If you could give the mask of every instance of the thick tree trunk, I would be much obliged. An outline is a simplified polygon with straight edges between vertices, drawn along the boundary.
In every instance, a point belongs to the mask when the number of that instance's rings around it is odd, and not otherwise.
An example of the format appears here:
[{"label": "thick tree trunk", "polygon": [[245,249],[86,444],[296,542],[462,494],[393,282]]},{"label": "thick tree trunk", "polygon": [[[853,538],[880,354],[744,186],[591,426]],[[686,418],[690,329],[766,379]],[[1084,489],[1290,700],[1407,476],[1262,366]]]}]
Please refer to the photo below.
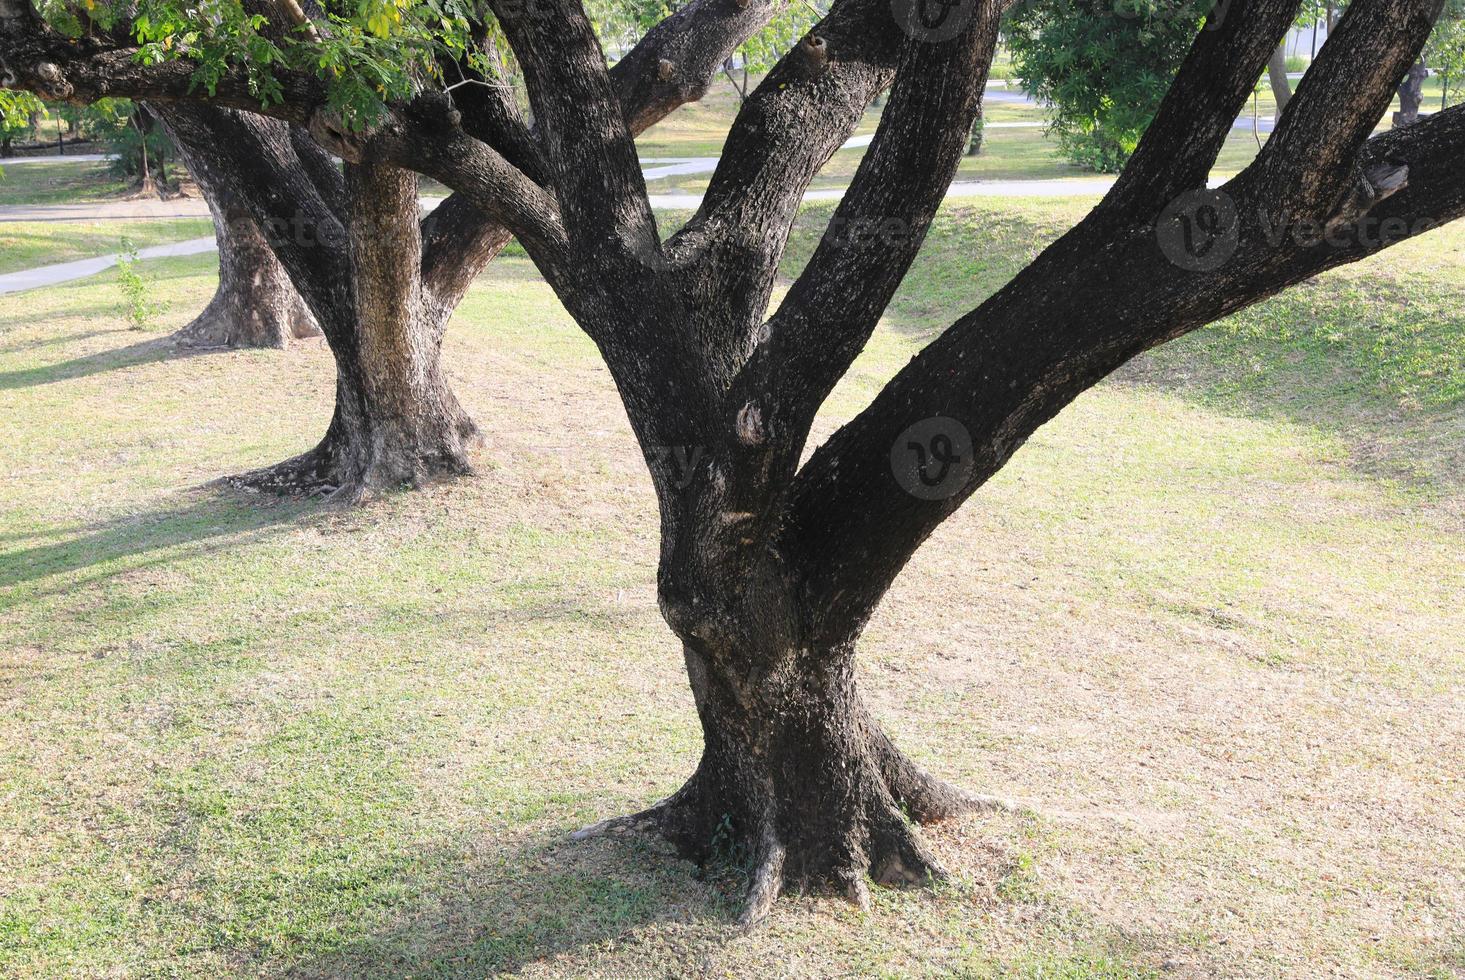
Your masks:
[{"label": "thick tree trunk", "polygon": [[338,356],[336,408],[324,439],[313,450],[274,466],[227,479],[232,486],[288,494],[323,494],[346,503],[360,502],[374,493],[419,486],[435,478],[473,473],[470,452],[483,443],[480,432],[441,376],[436,356],[415,359],[403,374],[363,371],[361,359]]},{"label": "thick tree trunk", "polygon": [[1275,118],[1279,119],[1291,98],[1292,94],[1290,82],[1287,76],[1285,41],[1274,50],[1269,60],[1267,71],[1269,83],[1276,105]]},{"label": "thick tree trunk", "polygon": [[195,111],[181,106],[169,106],[160,114],[189,170],[208,204],[214,223],[219,252],[219,284],[215,294],[202,313],[174,336],[180,346],[204,348],[284,348],[293,339],[320,335],[320,328],[278,260],[246,205],[223,172],[212,164],[210,155],[190,150],[191,128],[174,124],[183,114]]},{"label": "thick tree trunk", "polygon": [[441,372],[440,345],[448,311],[433,303],[422,288],[416,175],[383,164],[347,165],[347,197],[353,208],[346,235],[350,264],[350,308],[327,324],[326,334],[337,363],[337,404],[327,435],[313,451],[274,467],[232,479],[237,484],[283,492],[322,492],[351,503],[377,492],[421,485],[432,478],[471,474],[470,451],[481,444],[481,435],[448,386]]},{"label": "thick tree trunk", "polygon": [[922,839],[918,827],[975,811],[1012,808],[1008,801],[966,793],[928,774],[894,746],[869,713],[856,687],[853,645],[835,649],[803,648],[753,656],[692,641],[683,647],[704,739],[703,756],[695,773],[676,794],[646,812],[587,828],[581,837],[624,826],[660,834],[695,862],[740,857],[750,871],[744,923],[758,921],[782,891],[831,892],[867,905],[869,880],[892,886],[919,885],[945,876],[941,866]]}]

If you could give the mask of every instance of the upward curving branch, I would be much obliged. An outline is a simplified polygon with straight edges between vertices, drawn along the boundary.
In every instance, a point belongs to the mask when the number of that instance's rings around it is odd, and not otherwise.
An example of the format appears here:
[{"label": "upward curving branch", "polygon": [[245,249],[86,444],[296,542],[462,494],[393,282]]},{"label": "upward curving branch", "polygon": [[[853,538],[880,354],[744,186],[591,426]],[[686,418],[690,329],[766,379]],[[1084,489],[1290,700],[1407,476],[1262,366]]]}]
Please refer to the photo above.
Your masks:
[{"label": "upward curving branch", "polygon": [[1117,214],[1158,213],[1172,198],[1185,191],[1202,187],[1270,55],[1294,23],[1301,0],[1238,0],[1214,7],[1130,161],[1103,202],[1102,208]]},{"label": "upward curving branch", "polygon": [[[694,0],[657,25],[610,71],[611,82],[632,136],[640,134],[682,105],[700,99],[720,66],[734,50],[768,21],[783,0]],[[484,215],[466,195],[454,194],[424,219],[423,276],[437,301],[448,308],[454,307],[478,273],[506,245],[511,236],[507,228]],[[518,117],[518,110],[503,90],[470,85],[469,105],[491,98],[499,104],[485,110],[464,108],[464,123],[473,131],[471,121],[487,112],[496,118]],[[525,128],[536,162],[515,151],[516,142],[506,142],[503,151],[510,161],[547,187],[551,179],[538,139]]]},{"label": "upward curving branch", "polygon": [[[1152,202],[1138,199],[1121,223],[1109,206],[1101,207],[1049,248],[1005,288],[956,323],[908,364],[865,410],[816,451],[795,481],[780,547],[812,568],[808,588],[824,629],[840,637],[858,629],[910,555],[941,521],[1003,465],[1036,428],[1131,356],[1264,298],[1295,282],[1465,214],[1465,109],[1437,114],[1411,131],[1373,138],[1339,164],[1290,137],[1292,148],[1280,176],[1270,152],[1219,191],[1215,205],[1228,213],[1213,261],[1197,265],[1154,224]],[[1382,0],[1359,0],[1354,27],[1389,32],[1375,52],[1388,51],[1395,75],[1381,75],[1370,65],[1360,69],[1378,90],[1362,89],[1331,110],[1350,128],[1355,117],[1381,114],[1380,102],[1415,58],[1425,36],[1426,6]],[[1386,161],[1409,170],[1407,187],[1339,216],[1336,205],[1315,211],[1311,227],[1275,224],[1276,181],[1304,174],[1320,188],[1326,175],[1370,171]],[[892,463],[921,424],[945,427],[962,452],[953,482],[938,492],[915,494],[899,480]],[[1294,127],[1313,116],[1305,103],[1285,117]],[[1349,34],[1340,29],[1329,44],[1346,53]],[[1326,99],[1325,89],[1315,84],[1308,99]],[[1328,193],[1335,203],[1342,188],[1336,183]]]},{"label": "upward curving branch", "polygon": [[[806,432],[820,404],[863,347],[914,258],[961,159],[996,44],[1000,13],[997,3],[979,4],[970,24],[956,36],[937,44],[913,38],[905,42],[889,99],[874,140],[811,259],[762,333],[767,338],[757,345],[733,387],[728,403],[736,408],[756,399],[768,404],[771,425],[793,433]],[[784,465],[795,465],[804,442],[798,437],[784,447]]]}]

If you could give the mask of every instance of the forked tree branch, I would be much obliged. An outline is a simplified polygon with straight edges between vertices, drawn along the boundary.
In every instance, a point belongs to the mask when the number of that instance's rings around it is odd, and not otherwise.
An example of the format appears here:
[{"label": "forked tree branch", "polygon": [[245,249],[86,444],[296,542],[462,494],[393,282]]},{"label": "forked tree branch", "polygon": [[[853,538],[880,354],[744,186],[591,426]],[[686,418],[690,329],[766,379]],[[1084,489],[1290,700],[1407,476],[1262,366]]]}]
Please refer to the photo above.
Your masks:
[{"label": "forked tree branch", "polygon": [[632,136],[613,88],[600,44],[579,0],[538,0],[530,5],[511,0],[490,0],[523,72],[537,128],[572,249],[606,260],[614,252],[629,254],[655,247],[655,227]]},{"label": "forked tree branch", "polygon": [[1266,189],[1267,204],[1278,215],[1294,220],[1323,217],[1357,183],[1359,151],[1387,110],[1405,73],[1417,60],[1442,9],[1443,0],[1354,0],[1306,73],[1281,120],[1253,166]]},{"label": "forked tree branch", "polygon": [[890,83],[905,37],[894,27],[889,0],[842,0],[769,73],[740,108],[699,211],[666,246],[675,261],[692,256],[722,284],[721,293],[730,304],[720,317],[722,334],[703,341],[741,355],[752,332],[764,317],[776,270],[804,192],[819,169],[853,132],[873,97]]},{"label": "forked tree branch", "polygon": [[959,35],[941,42],[907,39],[891,92],[876,135],[812,257],[773,316],[734,385],[729,400],[731,412],[752,401],[766,405],[769,425],[794,437],[778,444],[784,455],[780,465],[795,466],[815,412],[865,344],[921,246],[930,223],[961,160],[996,45],[1000,14],[997,3],[979,4],[971,21]]},{"label": "forked tree branch", "polygon": [[1212,168],[1269,57],[1294,22],[1301,0],[1237,0],[1214,7],[1131,159],[1100,207],[1128,219],[1136,215],[1154,216],[1177,194],[1204,186]]},{"label": "forked tree branch", "polygon": [[[694,0],[651,30],[622,60],[610,69],[611,81],[631,135],[638,135],[687,102],[699,99],[724,60],[741,44],[767,22],[783,0]],[[454,307],[478,273],[508,242],[510,235],[506,228],[483,215],[464,195],[453,194],[423,221],[424,253],[423,274],[437,301],[447,308]],[[539,173],[505,149],[506,156],[542,183],[548,183],[547,169]],[[535,152],[543,157],[536,141]]]}]

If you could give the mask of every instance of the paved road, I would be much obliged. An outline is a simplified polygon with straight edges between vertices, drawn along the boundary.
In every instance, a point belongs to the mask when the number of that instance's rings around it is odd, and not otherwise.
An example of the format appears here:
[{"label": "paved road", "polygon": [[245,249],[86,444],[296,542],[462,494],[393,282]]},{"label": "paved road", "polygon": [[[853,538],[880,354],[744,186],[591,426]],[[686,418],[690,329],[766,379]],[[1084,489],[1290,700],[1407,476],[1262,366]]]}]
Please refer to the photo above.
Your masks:
[{"label": "paved road", "polygon": [[[186,198],[164,201],[154,199],[93,204],[65,204],[0,207],[0,221],[48,221],[113,220],[209,217],[207,205],[202,198]],[[1099,196],[1113,184],[1112,178],[1076,179],[956,182],[949,188],[947,198],[986,196],[1025,197]],[[0,275],[0,295],[91,276],[116,264],[115,254]],[[669,177],[712,172],[718,163],[718,157],[646,158],[643,174],[647,181]],[[215,249],[211,237],[140,250],[140,259],[197,254]],[[699,193],[650,194],[652,207],[664,209],[695,209],[702,202]],[[989,90],[985,97],[992,101],[1033,104],[1031,98],[1024,92]],[[836,200],[844,194],[843,189],[810,190],[804,200]],[[874,137],[868,134],[850,138],[840,149],[867,147]],[[1042,122],[990,123],[988,128],[1015,128],[1042,127]],[[424,211],[435,208],[443,198],[422,198]],[[48,159],[76,161],[85,159],[84,155]],[[21,158],[40,162],[48,158]],[[1264,120],[1268,132],[1271,120]]]},{"label": "paved road", "polygon": [[[1081,179],[988,181],[952,183],[947,198],[978,197],[982,196],[1031,197],[1100,196],[1112,186],[1113,178]],[[0,295],[61,283],[93,275],[114,265],[118,257],[114,254],[42,267],[0,276]],[[145,259],[198,254],[215,250],[215,238],[209,237],[139,250],[139,257]],[[673,210],[693,210],[701,204],[702,194],[671,193],[649,195],[653,208]],[[812,190],[805,195],[807,201],[837,200],[844,194],[843,188]],[[55,206],[51,209],[66,207],[82,209],[86,212],[78,217],[100,217],[95,206]],[[444,198],[421,198],[422,209],[427,212],[439,205]],[[205,206],[199,216],[208,216]],[[57,216],[48,220],[63,220]]]}]

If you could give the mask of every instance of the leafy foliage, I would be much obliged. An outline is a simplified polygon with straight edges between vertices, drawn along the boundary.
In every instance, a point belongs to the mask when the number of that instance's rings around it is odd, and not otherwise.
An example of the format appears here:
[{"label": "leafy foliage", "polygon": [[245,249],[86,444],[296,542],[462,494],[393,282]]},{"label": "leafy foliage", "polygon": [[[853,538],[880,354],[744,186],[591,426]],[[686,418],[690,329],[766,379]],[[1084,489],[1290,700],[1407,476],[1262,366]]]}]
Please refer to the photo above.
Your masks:
[{"label": "leafy foliage", "polygon": [[1465,86],[1465,0],[1457,0],[1447,5],[1436,25],[1424,54],[1425,63],[1442,79],[1442,109],[1450,104],[1452,91],[1458,95]]},{"label": "leafy foliage", "polygon": [[132,329],[145,330],[152,326],[156,318],[164,309],[163,304],[153,298],[156,285],[152,276],[143,274],[139,269],[140,259],[136,245],[128,238],[124,236],[121,241],[121,249],[117,261],[118,272],[117,281],[125,302],[125,312]]},{"label": "leafy foliage", "polygon": [[1051,106],[1051,129],[1066,156],[1078,164],[1102,172],[1118,172],[1135,149],[1191,45],[1210,4],[1204,0],[1025,0],[1011,13],[1005,33],[1016,73],[1026,88]]}]

